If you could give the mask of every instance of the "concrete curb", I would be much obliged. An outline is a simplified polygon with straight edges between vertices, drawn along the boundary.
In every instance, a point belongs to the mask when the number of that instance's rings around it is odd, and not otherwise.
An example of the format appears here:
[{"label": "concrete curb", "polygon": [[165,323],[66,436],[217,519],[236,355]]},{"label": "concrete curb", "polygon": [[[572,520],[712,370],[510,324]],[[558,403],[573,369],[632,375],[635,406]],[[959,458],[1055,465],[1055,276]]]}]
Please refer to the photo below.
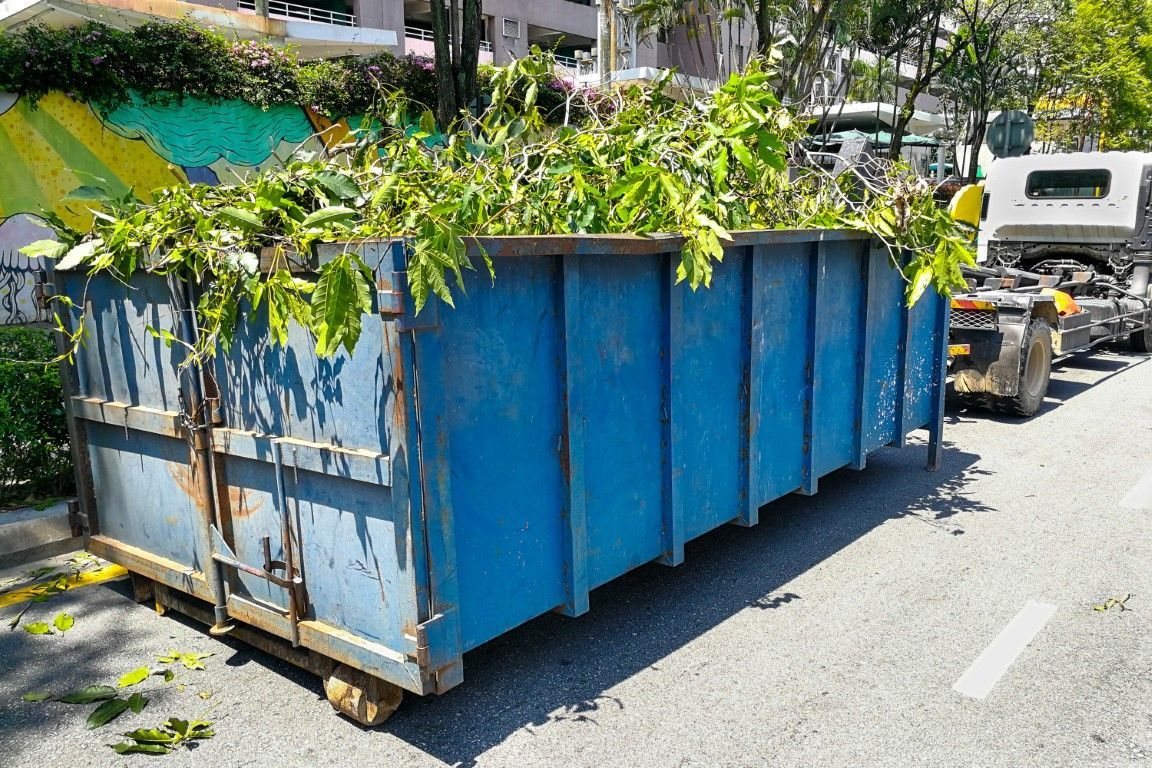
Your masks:
[{"label": "concrete curb", "polygon": [[62,501],[42,510],[29,507],[0,513],[0,568],[12,567],[54,555],[84,548],[87,543],[87,536],[74,536],[68,510],[68,501]]}]

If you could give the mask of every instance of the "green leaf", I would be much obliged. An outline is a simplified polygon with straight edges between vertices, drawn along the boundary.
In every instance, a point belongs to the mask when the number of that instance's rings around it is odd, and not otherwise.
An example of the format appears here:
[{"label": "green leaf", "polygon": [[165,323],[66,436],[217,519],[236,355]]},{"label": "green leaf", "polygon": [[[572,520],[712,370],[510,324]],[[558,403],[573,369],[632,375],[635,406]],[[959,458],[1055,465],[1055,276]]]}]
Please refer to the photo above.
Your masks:
[{"label": "green leaf", "polygon": [[756,166],[751,153],[746,145],[742,141],[736,140],[731,141],[731,148],[732,152],[744,168],[748,176],[754,179],[757,175],[756,170]]},{"label": "green leaf", "polygon": [[[202,670],[206,667],[201,661],[214,655],[213,653],[182,652],[174,649],[170,649],[167,655],[157,659],[162,663],[171,664],[179,662],[188,669],[195,670]],[[172,678],[165,674],[165,682],[169,682]]]},{"label": "green leaf", "polygon": [[330,170],[324,170],[314,174],[311,178],[333,198],[345,201],[351,201],[360,195],[361,191],[359,185],[346,174]]},{"label": "green leaf", "polygon": [[264,227],[264,222],[256,213],[231,206],[225,206],[216,211],[217,216],[232,226],[248,231],[260,229]]},{"label": "green leaf", "polygon": [[37,702],[46,700],[51,698],[52,694],[50,692],[40,691],[31,691],[24,694],[23,693],[22,700],[26,702]]},{"label": "green leaf", "polygon": [[212,722],[196,720],[190,721],[172,717],[163,724],[163,727],[175,733],[179,740],[190,739],[198,739],[211,738],[215,733],[209,729],[212,724]]},{"label": "green leaf", "polygon": [[173,751],[171,747],[161,744],[133,742],[122,742],[111,746],[117,754],[126,754],[137,753],[162,755],[167,754]]},{"label": "green leaf", "polygon": [[120,698],[114,698],[103,702],[90,714],[87,720],[87,728],[92,729],[99,728],[118,717],[131,707],[127,700]]},{"label": "green leaf", "polygon": [[332,224],[346,221],[359,215],[357,211],[343,206],[330,206],[319,209],[310,214],[302,221],[300,226],[304,229],[317,228],[322,228]]},{"label": "green leaf", "polygon": [[910,307],[915,305],[931,282],[933,274],[931,267],[927,266],[921,266],[918,269],[908,289],[907,305]]},{"label": "green leaf", "polygon": [[53,634],[52,628],[46,622],[34,622],[23,625],[24,631],[30,634],[37,635]]},{"label": "green leaf", "polygon": [[191,721],[173,717],[163,723],[163,727],[173,732],[181,739],[186,737],[191,726]]},{"label": "green leaf", "polygon": [[312,299],[313,318],[316,323],[316,347],[318,355],[329,356],[334,355],[342,343],[351,352],[361,332],[361,319],[363,314],[371,310],[370,286],[347,255],[342,255],[322,267]]},{"label": "green leaf", "polygon": [[176,676],[174,671],[170,669],[166,669],[162,670],[158,670],[152,673],[153,675],[162,676],[165,683],[171,682]]},{"label": "green leaf", "polygon": [[20,253],[30,258],[46,258],[55,259],[64,255],[69,249],[68,244],[52,240],[45,239],[36,241],[19,249]]},{"label": "green leaf", "polygon": [[151,675],[150,667],[144,666],[127,673],[120,677],[117,684],[118,689],[132,686],[141,682]]},{"label": "green leaf", "polygon": [[53,626],[62,633],[71,629],[74,625],[75,621],[73,617],[66,613],[62,612],[57,614],[53,621]]},{"label": "green leaf", "polygon": [[91,185],[83,185],[74,189],[63,197],[61,201],[93,201],[102,203],[106,203],[110,201],[111,197],[106,190],[100,187]]},{"label": "green leaf", "polygon": [[56,265],[56,269],[63,271],[76,269],[92,258],[97,251],[103,246],[103,241],[100,237],[79,244],[70,249],[67,254],[60,259]]},{"label": "green leaf", "polygon": [[114,698],[117,694],[116,689],[110,686],[104,685],[95,685],[82,688],[60,697],[57,700],[64,703],[85,704]]},{"label": "green leaf", "polygon": [[137,692],[131,695],[128,699],[128,704],[133,713],[138,714],[146,707],[150,700],[141,694],[142,693]]},{"label": "green leaf", "polygon": [[138,729],[133,731],[124,733],[122,735],[137,742],[159,744],[173,744],[180,740],[180,736],[178,734],[159,729]]}]

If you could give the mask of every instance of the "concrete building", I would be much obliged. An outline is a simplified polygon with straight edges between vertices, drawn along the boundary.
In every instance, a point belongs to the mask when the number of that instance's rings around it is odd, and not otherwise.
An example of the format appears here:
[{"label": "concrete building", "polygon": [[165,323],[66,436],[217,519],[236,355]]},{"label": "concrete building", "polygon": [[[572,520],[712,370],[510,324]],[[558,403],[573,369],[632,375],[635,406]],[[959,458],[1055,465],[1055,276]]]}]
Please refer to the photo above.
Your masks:
[{"label": "concrete building", "polygon": [[[154,19],[188,18],[232,32],[242,38],[267,37],[294,45],[306,57],[328,57],[376,52],[383,49],[398,54],[433,55],[433,40],[429,0],[0,0],[0,32],[39,23],[55,26],[73,25],[91,19],[122,28]],[[607,25],[598,0],[483,0],[480,60],[484,63],[502,64],[527,54],[534,44],[553,52],[568,75],[582,81],[598,81],[610,46],[597,44],[607,38]],[[681,31],[640,35],[622,20],[617,35],[615,70],[649,71],[657,67],[675,67],[688,76],[717,77],[746,57],[751,42],[742,35],[735,51],[720,53],[709,50],[701,62],[700,46]],[[615,6],[626,11],[617,18],[626,19],[631,0],[615,0]]]}]

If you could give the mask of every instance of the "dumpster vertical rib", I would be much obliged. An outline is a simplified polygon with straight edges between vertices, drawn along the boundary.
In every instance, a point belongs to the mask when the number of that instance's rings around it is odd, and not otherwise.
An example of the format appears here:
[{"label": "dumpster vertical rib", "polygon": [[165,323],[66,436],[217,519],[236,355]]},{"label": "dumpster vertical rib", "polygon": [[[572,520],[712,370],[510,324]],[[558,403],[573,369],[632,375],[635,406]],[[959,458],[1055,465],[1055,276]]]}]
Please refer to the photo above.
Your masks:
[{"label": "dumpster vertical rib", "polygon": [[875,251],[871,242],[866,240],[861,243],[860,255],[861,261],[861,296],[859,314],[858,372],[857,389],[857,401],[855,457],[851,467],[860,471],[865,468],[867,459],[867,431],[869,424],[869,392],[872,375],[870,354],[871,344],[872,314],[871,307],[875,292],[873,284],[875,280]]},{"label": "dumpster vertical rib", "polygon": [[568,507],[564,516],[564,572],[566,601],[560,611],[566,615],[577,616],[589,611],[589,585],[587,571],[587,517],[586,513],[584,413],[582,387],[577,379],[581,371],[573,369],[580,359],[579,351],[576,347],[579,335],[576,331],[580,315],[580,257],[572,254],[563,255],[563,310],[562,331],[564,335],[565,358],[562,375],[564,394],[567,438],[563,460],[567,463]]},{"label": "dumpster vertical rib", "polygon": [[668,565],[678,565],[683,562],[685,537],[684,516],[685,489],[684,454],[685,437],[682,420],[677,419],[678,403],[686,395],[677,383],[678,369],[684,344],[683,292],[675,287],[678,260],[671,252],[663,254],[663,274],[661,302],[666,308],[664,314],[668,319],[662,334],[663,383],[662,388],[662,438],[664,442],[663,459],[663,514],[664,552],[659,562]]},{"label": "dumpster vertical rib", "polygon": [[[63,401],[73,460],[73,472],[82,513],[87,517],[89,535],[94,536],[100,534],[98,513],[96,507],[96,495],[91,467],[86,423],[76,417],[73,397],[88,394],[81,390],[82,354],[72,354],[73,363],[69,364],[67,355],[72,353],[60,333],[54,333],[53,337],[60,360],[58,364],[62,386]],[[66,334],[75,332],[72,312],[66,308],[60,316]],[[53,271],[52,275],[57,295],[67,296],[64,286],[65,281],[61,272]],[[83,315],[76,321],[84,323]]]},{"label": "dumpster vertical rib", "polygon": [[896,436],[890,444],[903,448],[906,444],[907,421],[906,416],[907,363],[910,349],[911,331],[911,310],[904,301],[900,303],[900,337],[898,343],[898,365],[896,382],[895,423]]},{"label": "dumpster vertical rib", "polygon": [[817,492],[818,481],[815,472],[815,411],[817,399],[816,390],[817,381],[816,368],[819,337],[817,327],[821,306],[821,284],[826,258],[826,244],[822,239],[814,244],[809,256],[807,326],[805,330],[807,335],[805,372],[806,380],[804,396],[803,463],[802,484],[799,490],[802,494],[811,495]]},{"label": "dumpster vertical rib", "polygon": [[929,426],[928,459],[927,464],[929,470],[934,471],[939,469],[941,461],[945,384],[947,373],[947,360],[948,330],[950,310],[950,302],[938,294],[934,296],[937,303],[936,314],[934,356],[931,419]]},{"label": "dumpster vertical rib", "polygon": [[759,435],[760,415],[751,405],[759,402],[760,374],[760,353],[757,335],[763,332],[762,326],[758,321],[762,316],[759,299],[766,276],[761,274],[761,270],[767,270],[766,244],[748,246],[742,276],[742,322],[743,332],[742,345],[744,378],[742,412],[743,461],[741,467],[742,473],[743,503],[740,508],[736,523],[742,526],[752,526],[758,523],[759,508],[762,501],[760,497],[759,458]]}]

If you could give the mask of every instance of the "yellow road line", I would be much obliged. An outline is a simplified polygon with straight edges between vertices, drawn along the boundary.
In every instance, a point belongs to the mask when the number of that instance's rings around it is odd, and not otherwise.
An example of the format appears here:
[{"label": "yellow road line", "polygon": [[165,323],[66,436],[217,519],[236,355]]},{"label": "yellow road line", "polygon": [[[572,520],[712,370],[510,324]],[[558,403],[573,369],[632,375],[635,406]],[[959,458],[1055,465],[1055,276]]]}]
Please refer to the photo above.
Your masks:
[{"label": "yellow road line", "polygon": [[[104,582],[126,576],[128,571],[120,565],[110,564],[98,569],[81,573],[67,580],[69,590],[80,587]],[[45,587],[53,583],[52,581],[47,581],[0,594],[0,608],[28,601],[40,595]]]}]

